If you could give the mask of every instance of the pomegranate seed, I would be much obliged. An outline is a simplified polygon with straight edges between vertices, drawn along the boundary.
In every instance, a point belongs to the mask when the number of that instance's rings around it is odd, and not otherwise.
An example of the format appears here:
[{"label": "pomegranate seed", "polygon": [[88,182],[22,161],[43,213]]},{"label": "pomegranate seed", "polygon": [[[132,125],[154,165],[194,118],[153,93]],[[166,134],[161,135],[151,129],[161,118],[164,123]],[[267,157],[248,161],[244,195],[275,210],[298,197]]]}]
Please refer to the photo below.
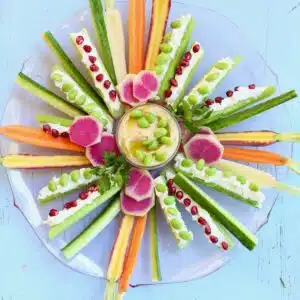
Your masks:
[{"label": "pomegranate seed", "polygon": [[96,76],[96,80],[99,82],[103,82],[102,81],[104,77],[104,75],[103,74],[99,74]]},{"label": "pomegranate seed", "polygon": [[210,237],[210,241],[215,244],[218,242],[218,238],[216,236],[212,235]]},{"label": "pomegranate seed", "polygon": [[166,98],[167,98],[171,97],[172,93],[173,92],[169,89],[167,90],[166,90],[164,94]]},{"label": "pomegranate seed", "polygon": [[199,52],[200,48],[200,46],[201,45],[197,44],[193,46],[193,52],[195,53]]},{"label": "pomegranate seed", "polygon": [[77,205],[77,201],[71,201],[73,202],[69,202],[64,205],[65,208],[68,209],[75,207],[77,207],[78,203]]},{"label": "pomegranate seed", "polygon": [[211,228],[208,224],[205,228],[205,230],[204,230],[206,235],[210,235],[211,233]]},{"label": "pomegranate seed", "polygon": [[213,100],[209,99],[208,98],[205,102],[206,105],[209,106],[213,104]]},{"label": "pomegranate seed", "polygon": [[228,250],[229,246],[227,242],[223,241],[221,244],[221,245],[224,250]]},{"label": "pomegranate seed", "polygon": [[170,82],[171,86],[176,87],[178,87],[178,83],[176,79],[174,78],[170,80]]},{"label": "pomegranate seed", "polygon": [[177,67],[176,70],[176,74],[178,75],[182,75],[183,72],[181,67]]},{"label": "pomegranate seed", "polygon": [[198,214],[198,208],[195,206],[194,205],[191,209],[191,213],[193,216],[197,214]]},{"label": "pomegranate seed", "polygon": [[234,88],[234,91],[238,91],[239,90],[239,86],[238,86]]},{"label": "pomegranate seed", "polygon": [[93,192],[98,191],[98,186],[97,185],[93,185],[88,188],[88,192]]},{"label": "pomegranate seed", "polygon": [[90,53],[92,50],[91,46],[87,45],[84,45],[83,48],[85,52]]},{"label": "pomegranate seed", "polygon": [[76,41],[77,44],[80,45],[84,42],[84,37],[82,36],[77,36]]},{"label": "pomegranate seed", "polygon": [[88,193],[86,192],[82,192],[79,194],[79,198],[82,200],[84,200],[88,198]]},{"label": "pomegranate seed", "polygon": [[51,209],[49,213],[49,216],[52,217],[57,216],[59,213],[59,211],[55,209]]},{"label": "pomegranate seed", "polygon": [[216,97],[215,100],[216,103],[220,103],[225,99],[222,97]]},{"label": "pomegranate seed", "polygon": [[226,92],[227,97],[232,97],[233,95],[233,91],[229,90]]},{"label": "pomegranate seed", "polygon": [[52,129],[51,132],[52,136],[56,138],[59,137],[59,133],[58,130],[54,129]]},{"label": "pomegranate seed", "polygon": [[104,83],[104,87],[107,89],[109,89],[111,85],[111,82],[109,80],[105,80]]},{"label": "pomegranate seed", "polygon": [[182,59],[181,65],[182,67],[186,67],[189,66],[189,61],[188,61],[184,59],[183,61]]},{"label": "pomegranate seed", "polygon": [[175,195],[176,193],[176,188],[177,187],[173,186],[169,188],[169,194],[171,195]]},{"label": "pomegranate seed", "polygon": [[112,101],[114,101],[115,100],[117,95],[116,91],[113,90],[109,92],[109,96]]},{"label": "pomegranate seed", "polygon": [[94,56],[89,56],[89,60],[93,65],[96,61],[98,59]]},{"label": "pomegranate seed", "polygon": [[42,128],[44,132],[49,133],[51,132],[51,127],[47,124],[43,125],[43,128]]},{"label": "pomegranate seed", "polygon": [[177,191],[176,194],[176,196],[180,201],[183,197],[184,196],[182,191]]},{"label": "pomegranate seed", "polygon": [[255,87],[255,84],[252,84],[248,86],[250,90],[251,89],[255,89],[256,85]]},{"label": "pomegranate seed", "polygon": [[63,132],[61,135],[61,137],[65,138],[69,138],[69,133],[67,132]]},{"label": "pomegranate seed", "polygon": [[192,57],[192,54],[190,52],[186,52],[184,58],[185,56],[185,60],[190,61]]},{"label": "pomegranate seed", "polygon": [[168,187],[171,187],[173,185],[174,181],[171,179],[170,178],[167,182]]},{"label": "pomegranate seed", "polygon": [[183,202],[184,202],[185,207],[189,207],[191,203],[191,200],[189,198],[185,198]]},{"label": "pomegranate seed", "polygon": [[204,226],[208,223],[207,222],[203,217],[199,217],[198,222],[199,224]]},{"label": "pomegranate seed", "polygon": [[90,66],[90,70],[93,72],[98,72],[99,71],[99,67],[97,65],[93,64]]}]

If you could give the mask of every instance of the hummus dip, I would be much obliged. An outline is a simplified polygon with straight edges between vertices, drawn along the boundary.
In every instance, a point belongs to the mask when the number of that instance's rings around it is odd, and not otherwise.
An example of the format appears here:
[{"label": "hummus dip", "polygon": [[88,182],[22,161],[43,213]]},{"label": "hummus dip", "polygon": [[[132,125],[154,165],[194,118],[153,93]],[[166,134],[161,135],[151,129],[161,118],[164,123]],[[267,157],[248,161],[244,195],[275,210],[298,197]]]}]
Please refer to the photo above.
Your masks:
[{"label": "hummus dip", "polygon": [[131,164],[137,167],[152,169],[167,164],[175,155],[179,147],[181,138],[179,124],[169,111],[160,105],[156,104],[145,104],[129,110],[121,119],[118,125],[117,132],[117,142],[121,152]]}]

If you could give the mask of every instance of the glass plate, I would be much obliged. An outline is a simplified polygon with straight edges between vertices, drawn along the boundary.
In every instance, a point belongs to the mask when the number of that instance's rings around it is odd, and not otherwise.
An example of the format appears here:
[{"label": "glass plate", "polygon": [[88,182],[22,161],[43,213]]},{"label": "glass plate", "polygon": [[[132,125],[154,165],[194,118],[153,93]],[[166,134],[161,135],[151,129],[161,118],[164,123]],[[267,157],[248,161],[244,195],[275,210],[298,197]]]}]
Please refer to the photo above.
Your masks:
[{"label": "glass plate", "polygon": [[[77,198],[77,193],[41,207],[36,201],[37,193],[48,181],[51,177],[59,174],[61,170],[48,170],[8,170],[8,175],[15,199],[15,204],[24,215],[40,239],[47,248],[58,260],[76,271],[93,276],[105,278],[109,255],[119,224],[119,218],[110,224],[102,233],[71,261],[66,261],[60,253],[61,248],[87,226],[103,207],[80,222],[54,241],[49,241],[47,237],[48,228],[41,221],[46,218],[50,208],[62,208],[64,202]],[[261,56],[248,43],[244,34],[240,32],[236,25],[219,13],[196,5],[188,5],[173,1],[170,18],[172,20],[184,14],[190,13],[195,17],[196,25],[192,39],[199,41],[205,50],[205,57],[197,72],[192,84],[196,82],[214,62],[224,57],[241,55],[245,58],[240,64],[226,79],[214,95],[224,95],[225,91],[239,85],[247,85],[252,82],[261,85],[276,85],[279,90],[278,80]],[[207,242],[202,231],[183,210],[183,216],[190,228],[194,233],[195,239],[189,248],[179,251],[160,211],[159,214],[159,250],[163,283],[187,281],[207,275],[220,268],[239,251],[240,245],[229,252],[223,252]],[[61,114],[16,85],[12,91],[4,115],[2,124],[20,124],[38,126],[34,118],[35,114],[42,113],[61,115]],[[262,209],[258,210],[218,193],[205,189],[211,195],[235,216],[254,232],[263,226],[266,222],[277,197],[277,192],[270,190],[266,191],[266,200]],[[23,71],[34,79],[57,91],[49,80],[50,69],[56,61],[54,57],[42,41],[32,49],[32,55],[24,64]],[[54,33],[63,46],[86,76],[77,55],[68,37],[68,33],[79,31],[82,27],[86,27],[93,33],[89,11],[85,10],[77,13],[71,18],[62,24]],[[290,122],[281,123],[281,116],[288,110],[285,104],[260,116],[240,124],[232,129],[245,130],[265,129],[279,131],[288,131],[292,130]],[[132,285],[151,284],[150,271],[149,244],[149,236],[146,232],[131,283]],[[2,155],[17,153],[46,154],[62,153],[19,144],[2,138],[1,143]],[[272,145],[269,149],[287,156],[291,155],[291,145],[286,143]],[[286,177],[287,168],[264,168],[275,175],[281,180]],[[118,2],[118,6],[122,14],[123,20],[127,20],[127,2]],[[149,26],[151,7],[151,1],[147,1],[147,17]]]}]

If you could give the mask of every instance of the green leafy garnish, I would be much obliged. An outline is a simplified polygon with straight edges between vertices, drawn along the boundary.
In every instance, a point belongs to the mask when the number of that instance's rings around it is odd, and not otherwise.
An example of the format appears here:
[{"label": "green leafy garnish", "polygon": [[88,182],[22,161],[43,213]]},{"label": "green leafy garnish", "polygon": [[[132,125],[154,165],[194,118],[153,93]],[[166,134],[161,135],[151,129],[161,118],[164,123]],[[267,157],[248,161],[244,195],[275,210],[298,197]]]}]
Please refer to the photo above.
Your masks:
[{"label": "green leafy garnish", "polygon": [[113,152],[107,152],[103,154],[104,164],[100,166],[93,169],[91,173],[100,177],[98,181],[99,183],[99,191],[101,195],[113,187],[118,186],[122,186],[128,183],[129,172],[130,168],[123,156],[117,156],[117,154]]}]

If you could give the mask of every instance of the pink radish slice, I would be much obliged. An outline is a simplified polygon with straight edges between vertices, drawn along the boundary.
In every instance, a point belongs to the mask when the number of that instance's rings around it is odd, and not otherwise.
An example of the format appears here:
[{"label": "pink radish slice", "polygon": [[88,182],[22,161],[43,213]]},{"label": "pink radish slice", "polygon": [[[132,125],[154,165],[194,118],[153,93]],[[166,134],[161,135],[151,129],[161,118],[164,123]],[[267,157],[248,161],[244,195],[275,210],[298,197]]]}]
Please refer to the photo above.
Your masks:
[{"label": "pink radish slice", "polygon": [[[187,129],[184,125],[183,123],[181,124],[180,124],[182,135],[182,143],[185,144],[195,135]],[[209,135],[215,136],[214,132],[208,127],[203,127],[199,130],[198,134]]]},{"label": "pink radish slice", "polygon": [[155,200],[154,195],[142,201],[137,201],[127,195],[123,192],[121,194],[121,207],[123,212],[128,215],[137,216],[143,216],[147,214],[154,205],[155,204]]},{"label": "pink radish slice", "polygon": [[201,134],[207,135],[211,135],[215,136],[213,131],[208,127],[201,127],[201,128],[198,133]]},{"label": "pink radish slice", "polygon": [[133,96],[141,102],[145,102],[151,98],[152,92],[147,89],[141,81],[138,81],[134,80],[133,83]]},{"label": "pink radish slice", "polygon": [[150,91],[155,94],[158,92],[159,86],[159,82],[157,77],[153,72],[149,71],[141,71],[137,76],[135,79],[135,80],[139,80],[143,83],[144,87],[148,89]]},{"label": "pink radish slice", "polygon": [[102,138],[101,142],[94,145],[86,149],[86,155],[88,159],[89,159],[93,166],[98,166],[104,164],[103,154],[106,152],[113,152],[119,155],[119,151],[114,135],[104,132]]},{"label": "pink radish slice", "polygon": [[139,100],[133,97],[133,78],[136,76],[132,74],[128,74],[124,79],[117,87],[118,92],[120,97],[121,102],[122,102],[128,105],[133,106],[137,105],[139,102]]},{"label": "pink radish slice", "polygon": [[102,134],[103,130],[103,126],[102,125],[98,120],[93,117],[89,116],[82,116],[84,117],[79,117],[75,119],[71,126],[69,131],[70,135],[70,140],[74,143],[83,147],[88,147],[98,143],[101,141]]},{"label": "pink radish slice", "polygon": [[216,162],[220,160],[221,159],[223,154],[224,148],[221,144],[214,136],[210,135],[197,134],[193,137],[192,137],[184,147],[184,151],[187,157],[195,161],[198,161],[203,158],[206,164],[211,164]]},{"label": "pink radish slice", "polygon": [[136,168],[132,168],[129,175],[129,179],[127,184],[125,187],[125,194],[136,201],[142,201],[147,198],[152,197],[154,192],[154,182],[152,177],[150,173],[146,170]]}]

